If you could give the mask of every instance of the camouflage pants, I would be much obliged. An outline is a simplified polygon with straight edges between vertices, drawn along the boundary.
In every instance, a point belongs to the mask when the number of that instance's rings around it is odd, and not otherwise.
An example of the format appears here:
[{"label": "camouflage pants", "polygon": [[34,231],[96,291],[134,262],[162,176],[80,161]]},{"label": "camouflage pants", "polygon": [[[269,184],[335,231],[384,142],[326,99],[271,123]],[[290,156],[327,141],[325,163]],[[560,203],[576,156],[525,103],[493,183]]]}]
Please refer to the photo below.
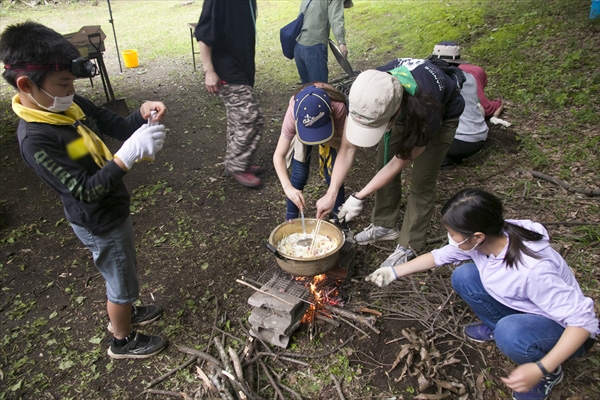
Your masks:
[{"label": "camouflage pants", "polygon": [[226,84],[221,87],[219,91],[219,95],[225,105],[227,114],[227,147],[224,161],[226,170],[234,173],[243,172],[247,170],[257,149],[261,136],[264,120],[260,108],[257,94],[253,90],[251,86]]}]

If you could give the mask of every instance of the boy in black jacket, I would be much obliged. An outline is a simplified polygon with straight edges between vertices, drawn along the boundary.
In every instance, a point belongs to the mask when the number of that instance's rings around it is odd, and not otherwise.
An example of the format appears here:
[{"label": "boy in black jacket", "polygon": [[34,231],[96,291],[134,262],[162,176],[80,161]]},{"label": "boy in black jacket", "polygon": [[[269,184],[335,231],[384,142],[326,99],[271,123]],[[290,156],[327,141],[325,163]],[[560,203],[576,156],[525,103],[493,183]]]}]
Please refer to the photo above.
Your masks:
[{"label": "boy in black jacket", "polygon": [[[12,101],[12,108],[20,118],[17,133],[22,157],[35,173],[59,195],[63,203],[66,216],[77,236],[92,253],[95,265],[106,281],[107,309],[110,321],[109,330],[114,334],[107,353],[114,358],[147,358],[160,352],[166,345],[166,340],[159,336],[148,336],[132,330],[132,326],[148,324],[160,316],[162,309],[156,305],[132,306],[139,294],[134,235],[129,209],[130,197],[122,178],[137,160],[154,159],[154,154],[162,148],[165,136],[164,125],[149,126],[145,123],[153,111],[157,112],[153,121],[162,121],[167,107],[161,102],[148,101],[126,118],[121,118],[109,110],[95,106],[92,102],[75,94],[74,81],[77,77],[89,77],[94,75],[96,67],[86,59],[81,58],[76,48],[60,34],[41,24],[28,21],[6,27],[0,38],[0,58],[4,64],[3,78],[18,91]],[[97,134],[104,134],[124,141],[123,146],[113,156]]]}]

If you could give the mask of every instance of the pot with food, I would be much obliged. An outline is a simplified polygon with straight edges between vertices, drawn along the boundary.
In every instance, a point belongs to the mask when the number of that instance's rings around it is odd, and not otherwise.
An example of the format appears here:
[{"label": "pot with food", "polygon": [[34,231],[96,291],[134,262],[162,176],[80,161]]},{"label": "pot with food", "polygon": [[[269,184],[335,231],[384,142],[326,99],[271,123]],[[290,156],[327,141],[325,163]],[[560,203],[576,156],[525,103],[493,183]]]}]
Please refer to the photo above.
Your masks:
[{"label": "pot with food", "polygon": [[[303,232],[302,224],[300,219],[294,219],[279,225],[271,233],[269,239],[270,249],[278,256],[276,260],[279,266],[285,271],[291,274],[301,276],[312,276],[324,273],[333,267],[339,261],[339,254],[344,242],[344,235],[342,230],[330,222],[322,220],[317,233],[317,219],[305,218],[306,233]],[[303,245],[301,241],[308,238],[313,240],[310,246]]]}]

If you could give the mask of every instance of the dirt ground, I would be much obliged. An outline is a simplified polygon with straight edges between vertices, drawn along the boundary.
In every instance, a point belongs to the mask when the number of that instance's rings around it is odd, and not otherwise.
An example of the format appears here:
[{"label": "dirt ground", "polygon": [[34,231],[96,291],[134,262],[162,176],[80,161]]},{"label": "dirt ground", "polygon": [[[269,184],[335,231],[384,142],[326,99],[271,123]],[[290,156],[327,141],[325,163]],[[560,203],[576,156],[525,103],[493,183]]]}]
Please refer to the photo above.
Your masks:
[{"label": "dirt ground", "polygon": [[[255,161],[265,169],[263,189],[249,190],[222,176],[225,147],[225,111],[218,98],[205,93],[201,74],[192,72],[191,61],[184,58],[168,64],[147,64],[112,76],[117,98],[125,98],[132,109],[147,99],[160,99],[168,106],[168,137],[164,148],[153,163],[138,164],[125,178],[132,195],[132,211],[137,241],[142,303],[159,303],[166,309],[162,318],[143,331],[168,336],[170,346],[154,359],[141,361],[112,361],[106,354],[108,335],[103,281],[94,269],[91,258],[66,223],[59,200],[21,161],[15,137],[2,141],[1,158],[0,230],[2,241],[0,259],[0,323],[2,334],[0,398],[135,398],[150,382],[187,360],[175,345],[204,348],[217,327],[236,337],[246,339],[241,326],[251,311],[247,299],[254,291],[235,282],[243,276],[259,279],[275,260],[262,244],[275,226],[284,221],[285,199],[271,162],[287,101],[294,87],[265,88],[257,85],[266,122],[263,139]],[[382,290],[364,282],[362,277],[387,257],[389,249],[367,246],[358,248],[353,278],[344,284],[350,294],[348,303],[382,311],[377,323],[380,334],[369,331],[367,337],[346,324],[338,328],[319,324],[319,339],[310,343],[305,326],[297,330],[287,351],[314,355],[330,350],[355,334],[347,346],[328,357],[306,360],[312,367],[290,365],[280,371],[287,384],[308,398],[332,399],[338,397],[334,383],[322,372],[330,369],[342,382],[345,398],[443,398],[418,396],[418,369],[404,362],[391,369],[406,336],[424,337],[428,347],[433,343],[442,351],[438,361],[455,357],[437,376],[438,381],[459,382],[472,389],[462,399],[509,399],[509,391],[500,380],[513,367],[493,345],[475,345],[464,341],[459,325],[471,322],[474,318],[449,288],[448,270],[417,276]],[[436,213],[431,223],[431,248],[435,248],[444,233],[438,222],[439,209],[447,198],[464,186],[478,186],[507,198],[528,188],[530,196],[520,196],[507,207],[508,216],[553,222],[557,202],[580,202],[582,215],[598,222],[598,217],[585,214],[590,200],[515,171],[527,162],[519,152],[520,121],[511,120],[509,103],[504,117],[515,124],[509,129],[493,126],[484,150],[457,168],[440,172]],[[565,381],[553,391],[552,399],[600,399],[598,344],[586,358],[565,363]],[[360,149],[346,185],[348,194],[363,186],[373,174],[375,149]],[[191,366],[153,388],[190,394],[200,385]],[[306,192],[309,215],[326,186],[313,172]],[[92,87],[85,81],[78,82],[78,91],[101,104],[104,100],[99,78]],[[351,227],[355,232],[369,224],[372,199]],[[572,233],[572,226],[549,225],[552,236]],[[443,392],[434,385],[422,392],[434,396]],[[459,398],[458,389],[444,392],[448,398]],[[2,98],[1,110],[8,113],[8,98]],[[557,243],[564,255],[569,252],[569,245]],[[269,399],[272,394],[268,389],[260,394]],[[597,257],[595,277],[600,278]],[[114,151],[119,143],[107,142]],[[409,170],[404,175],[408,186]],[[148,394],[141,398],[159,398]]]}]

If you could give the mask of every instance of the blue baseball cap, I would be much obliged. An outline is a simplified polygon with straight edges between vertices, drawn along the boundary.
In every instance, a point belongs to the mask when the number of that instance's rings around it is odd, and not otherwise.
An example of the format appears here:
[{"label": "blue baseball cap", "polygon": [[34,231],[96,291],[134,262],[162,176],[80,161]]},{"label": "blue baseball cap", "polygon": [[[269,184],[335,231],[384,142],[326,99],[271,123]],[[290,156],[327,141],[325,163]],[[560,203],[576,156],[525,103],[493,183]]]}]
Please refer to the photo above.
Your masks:
[{"label": "blue baseball cap", "polygon": [[295,125],[299,140],[303,143],[309,145],[316,145],[324,143],[328,141],[332,138],[334,133],[331,105],[331,101],[326,91],[314,86],[308,86],[295,95],[294,111]]}]

